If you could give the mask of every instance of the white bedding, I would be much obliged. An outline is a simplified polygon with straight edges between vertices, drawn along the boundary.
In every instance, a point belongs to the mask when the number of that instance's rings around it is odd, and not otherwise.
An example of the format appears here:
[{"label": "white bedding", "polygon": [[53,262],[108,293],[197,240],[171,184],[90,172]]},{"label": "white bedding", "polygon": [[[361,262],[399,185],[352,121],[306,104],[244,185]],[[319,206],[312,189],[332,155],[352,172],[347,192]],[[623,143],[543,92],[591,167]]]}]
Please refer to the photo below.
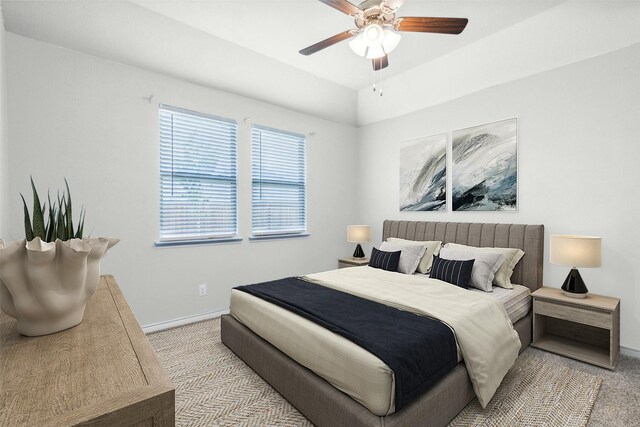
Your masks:
[{"label": "white bedding", "polygon": [[230,312],[233,317],[297,362],[309,369],[360,403],[377,416],[389,415],[395,411],[395,380],[393,371],[382,360],[345,338],[331,332],[315,323],[285,309],[242,291],[232,290]]},{"label": "white bedding", "polygon": [[[473,360],[467,363],[468,369],[476,377],[471,379],[484,407],[517,356],[520,343],[504,308],[497,298],[506,298],[498,292],[493,294],[469,292],[448,284],[422,276],[412,276],[393,273],[367,267],[338,270],[307,276],[312,281],[350,293],[410,311],[426,314],[433,310],[454,313],[443,320],[456,330],[456,325],[462,324],[463,344],[462,353]],[[243,292],[233,290],[231,298],[231,315],[285,353],[361,403],[376,415],[386,415],[394,412],[394,379],[392,370],[379,359],[346,339],[332,333],[312,322],[277,306]],[[470,320],[482,316],[485,321],[479,332],[469,325],[480,323]],[[486,345],[469,343],[469,335],[474,335]],[[434,308],[427,302],[435,298],[439,307]],[[509,291],[511,299],[522,292]],[[447,309],[451,301],[459,301]],[[487,336],[487,330],[495,331]],[[464,299],[466,305],[459,306]],[[490,355],[500,349],[499,354]],[[442,303],[446,298],[450,302]],[[486,352],[487,357],[479,353]],[[461,340],[457,334],[459,345]]]},{"label": "white bedding", "polygon": [[488,404],[502,380],[517,358],[520,347],[520,340],[502,304],[490,296],[471,293],[466,290],[438,280],[385,271],[369,267],[361,267],[329,271],[305,276],[306,279],[321,285],[404,310],[436,318],[450,326],[454,332],[477,398],[483,409]]},{"label": "white bedding", "polygon": [[513,284],[513,289],[508,289],[496,286],[492,286],[492,292],[488,293],[478,289],[473,288],[469,288],[469,291],[493,297],[499,300],[503,305],[513,325],[514,324],[527,315],[531,307],[531,290],[525,286]]}]

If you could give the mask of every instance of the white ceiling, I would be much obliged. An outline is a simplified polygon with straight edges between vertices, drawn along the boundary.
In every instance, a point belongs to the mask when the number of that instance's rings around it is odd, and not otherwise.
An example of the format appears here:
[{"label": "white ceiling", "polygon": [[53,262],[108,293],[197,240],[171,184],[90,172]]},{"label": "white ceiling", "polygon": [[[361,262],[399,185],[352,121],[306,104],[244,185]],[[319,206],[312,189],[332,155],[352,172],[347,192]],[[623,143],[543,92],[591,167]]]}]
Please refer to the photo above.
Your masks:
[{"label": "white ceiling", "polygon": [[598,55],[640,42],[640,0],[451,0],[441,1],[407,0],[397,16],[444,16],[469,18],[469,24],[460,36],[405,33],[399,46],[389,57],[390,65],[376,77],[383,82],[385,98],[370,92],[373,74],[370,62],[351,53],[346,41],[307,57],[298,54],[299,50],[325,38],[354,27],[351,18],[315,0],[81,0],[69,1],[55,0],[35,1],[1,0],[6,30],[17,34],[117,62],[149,70],[350,125],[372,123],[440,103],[492,86]]},{"label": "white ceiling", "polygon": [[[333,35],[355,27],[352,18],[316,0],[261,0],[203,1],[131,0],[136,4],[192,27],[352,89],[360,89],[370,84],[373,77],[371,62],[357,56],[349,49],[347,40],[308,57],[298,54],[299,50]],[[390,67],[383,71],[384,77],[393,76],[512,25],[562,2],[562,0],[439,1],[407,0],[396,16],[426,16],[467,17],[470,23],[460,36],[432,34],[404,33],[399,47],[389,56]]]}]

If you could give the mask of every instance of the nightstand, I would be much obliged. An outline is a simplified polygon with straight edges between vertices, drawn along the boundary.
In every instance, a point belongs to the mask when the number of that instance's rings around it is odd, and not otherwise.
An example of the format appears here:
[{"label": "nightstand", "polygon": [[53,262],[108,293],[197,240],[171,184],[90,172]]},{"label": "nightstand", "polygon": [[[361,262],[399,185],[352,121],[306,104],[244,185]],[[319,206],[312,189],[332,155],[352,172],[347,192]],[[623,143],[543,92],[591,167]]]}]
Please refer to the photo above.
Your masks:
[{"label": "nightstand", "polygon": [[339,258],[338,261],[338,267],[341,268],[346,268],[351,267],[368,265],[369,261],[369,258],[365,257],[366,258],[356,258],[349,256],[347,257]]},{"label": "nightstand", "polygon": [[542,287],[533,293],[533,337],[532,346],[588,363],[609,369],[614,370],[619,357],[620,305],[620,299],[588,293],[585,299],[578,299],[565,296],[561,289]]}]

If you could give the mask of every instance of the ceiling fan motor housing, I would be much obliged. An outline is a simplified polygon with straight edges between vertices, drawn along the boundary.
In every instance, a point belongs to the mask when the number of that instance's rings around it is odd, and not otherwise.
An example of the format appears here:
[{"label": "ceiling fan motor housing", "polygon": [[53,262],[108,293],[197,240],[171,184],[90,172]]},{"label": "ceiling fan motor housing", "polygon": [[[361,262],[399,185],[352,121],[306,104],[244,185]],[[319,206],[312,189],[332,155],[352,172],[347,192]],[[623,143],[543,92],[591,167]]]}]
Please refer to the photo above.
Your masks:
[{"label": "ceiling fan motor housing", "polygon": [[381,26],[386,24],[391,25],[395,17],[395,13],[389,9],[390,10],[384,11],[379,4],[366,9],[359,13],[354,17],[355,24],[357,28],[361,29],[371,24],[377,24]]}]

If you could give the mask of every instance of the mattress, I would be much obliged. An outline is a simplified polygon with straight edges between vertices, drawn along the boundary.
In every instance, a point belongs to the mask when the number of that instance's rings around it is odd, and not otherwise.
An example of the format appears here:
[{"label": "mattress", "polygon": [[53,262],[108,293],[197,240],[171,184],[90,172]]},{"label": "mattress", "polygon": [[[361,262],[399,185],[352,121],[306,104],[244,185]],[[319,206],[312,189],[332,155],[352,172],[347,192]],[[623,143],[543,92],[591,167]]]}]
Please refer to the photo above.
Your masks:
[{"label": "mattress", "polygon": [[531,290],[525,286],[514,284],[512,289],[507,289],[495,286],[493,286],[491,294],[478,289],[470,288],[470,291],[486,295],[490,295],[498,299],[503,305],[513,324],[527,315],[531,307]]},{"label": "mattress", "polygon": [[[317,324],[287,310],[244,292],[232,290],[231,297],[230,313],[233,317],[297,362],[306,367],[366,407],[375,415],[384,416],[394,412],[395,379],[393,371],[381,360],[352,342],[325,329]],[[513,290],[495,288],[493,293],[479,292],[496,298],[504,304],[510,318],[513,324],[527,314],[530,303],[529,289],[523,286],[515,285]]]}]

